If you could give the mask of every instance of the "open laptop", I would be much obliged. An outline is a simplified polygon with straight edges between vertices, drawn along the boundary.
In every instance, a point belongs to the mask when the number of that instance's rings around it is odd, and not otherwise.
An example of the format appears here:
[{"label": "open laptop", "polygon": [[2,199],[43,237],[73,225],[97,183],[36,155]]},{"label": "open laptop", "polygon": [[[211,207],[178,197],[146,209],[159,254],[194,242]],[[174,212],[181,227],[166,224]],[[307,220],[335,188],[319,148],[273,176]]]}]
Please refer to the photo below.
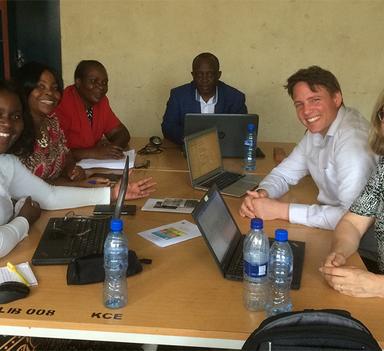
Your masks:
[{"label": "open laptop", "polygon": [[262,178],[259,176],[248,174],[247,175],[225,171],[223,167],[218,135],[216,128],[210,128],[184,137],[184,144],[188,163],[189,171],[192,187],[203,190],[208,190],[215,183],[223,194],[239,197],[243,196],[247,190],[251,190],[257,186]]},{"label": "open laptop", "polygon": [[[67,216],[58,218],[51,218],[48,223],[32,258],[32,264],[37,265],[49,265],[68,264],[73,258],[80,257],[92,254],[102,254],[105,240],[110,228],[109,228],[111,216],[99,216],[95,217],[87,216]],[[128,184],[129,172],[129,157],[127,156],[114,214],[114,218],[120,218],[121,211],[125,196]]]},{"label": "open laptop", "polygon": [[[259,118],[258,114],[211,114],[189,113],[185,115],[184,124],[184,136],[190,135],[205,129],[216,127],[218,131],[219,140],[221,149],[222,157],[242,158],[244,155],[244,141],[247,131],[247,126],[250,122],[255,125],[255,132],[257,137]],[[257,147],[256,154],[257,159],[265,157],[264,153]]]},{"label": "open laptop", "polygon": [[[198,205],[193,212],[192,215],[213,257],[224,277],[231,280],[243,280],[243,241],[245,236],[241,234],[230,212],[216,186],[213,186],[203,197]],[[292,289],[300,289],[302,270],[304,261],[305,243],[300,241],[288,240],[293,252],[293,277],[291,285]],[[272,240],[273,241],[270,237],[270,245]]]}]

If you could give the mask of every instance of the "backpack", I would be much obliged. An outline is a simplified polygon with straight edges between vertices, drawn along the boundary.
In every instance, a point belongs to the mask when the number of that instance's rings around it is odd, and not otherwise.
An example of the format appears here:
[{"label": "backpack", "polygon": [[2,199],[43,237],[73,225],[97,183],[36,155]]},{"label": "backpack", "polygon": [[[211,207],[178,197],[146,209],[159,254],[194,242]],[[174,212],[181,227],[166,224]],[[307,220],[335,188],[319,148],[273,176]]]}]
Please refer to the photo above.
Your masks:
[{"label": "backpack", "polygon": [[380,347],[369,330],[359,321],[351,316],[348,311],[332,309],[325,309],[323,310],[309,310],[290,312],[284,313],[265,319],[260,325],[248,338],[242,348],[243,351],[311,351],[317,350],[328,351],[346,351],[350,350],[381,351]]}]

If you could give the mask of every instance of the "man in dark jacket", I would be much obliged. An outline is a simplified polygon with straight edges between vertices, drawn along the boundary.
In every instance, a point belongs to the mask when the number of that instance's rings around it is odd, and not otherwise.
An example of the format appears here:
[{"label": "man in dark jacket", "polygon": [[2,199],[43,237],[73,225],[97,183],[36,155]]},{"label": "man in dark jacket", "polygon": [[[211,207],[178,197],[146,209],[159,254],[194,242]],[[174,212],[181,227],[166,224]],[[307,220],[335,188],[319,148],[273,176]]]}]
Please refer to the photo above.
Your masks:
[{"label": "man in dark jacket", "polygon": [[162,124],[162,131],[165,137],[178,144],[182,144],[184,135],[184,118],[186,113],[214,113],[247,114],[247,108],[245,104],[245,94],[219,80],[221,75],[219,68],[219,62],[216,56],[210,53],[201,53],[193,60],[191,73],[193,78],[192,82],[175,88],[171,90]]}]

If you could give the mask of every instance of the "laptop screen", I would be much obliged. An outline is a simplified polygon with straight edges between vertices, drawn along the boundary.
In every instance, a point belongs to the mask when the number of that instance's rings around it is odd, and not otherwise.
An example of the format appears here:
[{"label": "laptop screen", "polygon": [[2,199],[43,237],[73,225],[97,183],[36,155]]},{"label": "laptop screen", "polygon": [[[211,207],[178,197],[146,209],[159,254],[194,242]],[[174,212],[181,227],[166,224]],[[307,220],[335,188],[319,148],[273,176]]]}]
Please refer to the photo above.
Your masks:
[{"label": "laptop screen", "polygon": [[128,186],[129,178],[129,159],[130,161],[129,155],[127,155],[124,169],[123,174],[120,185],[120,187],[117,200],[114,214],[114,218],[120,218],[121,212],[125,197]]},{"label": "laptop screen", "polygon": [[197,216],[195,218],[205,235],[206,239],[217,258],[217,260],[221,263],[230,246],[231,242],[235,237],[238,232],[238,230],[227,208],[218,191],[210,192],[206,194],[201,202],[203,206],[199,208]]},{"label": "laptop screen", "polygon": [[217,130],[213,128],[194,134],[190,135],[185,138],[185,146],[187,154],[191,177],[193,181],[201,177],[221,168],[222,164],[220,147],[217,134]]},{"label": "laptop screen", "polygon": [[217,128],[220,147],[222,157],[244,157],[244,147],[243,143],[247,132],[247,126],[250,122],[255,125],[255,131],[257,136],[259,120],[258,114],[206,114],[190,113],[185,115],[184,124],[184,135],[186,136],[206,129],[215,127]]}]

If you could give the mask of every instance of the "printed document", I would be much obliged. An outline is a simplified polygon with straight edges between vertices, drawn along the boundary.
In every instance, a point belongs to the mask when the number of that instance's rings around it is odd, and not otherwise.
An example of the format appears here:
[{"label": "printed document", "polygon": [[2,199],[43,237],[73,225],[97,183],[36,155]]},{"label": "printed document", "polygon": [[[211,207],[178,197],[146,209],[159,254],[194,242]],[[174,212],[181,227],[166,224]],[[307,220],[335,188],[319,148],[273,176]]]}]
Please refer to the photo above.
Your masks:
[{"label": "printed document", "polygon": [[141,209],[144,211],[167,212],[180,213],[192,213],[192,212],[199,202],[199,200],[193,199],[170,198],[160,199],[155,199],[149,198]]},{"label": "printed document", "polygon": [[202,236],[197,226],[193,224],[186,220],[181,221],[165,225],[152,229],[137,233],[139,235],[155,244],[156,245],[161,247],[165,247],[200,236]]}]

